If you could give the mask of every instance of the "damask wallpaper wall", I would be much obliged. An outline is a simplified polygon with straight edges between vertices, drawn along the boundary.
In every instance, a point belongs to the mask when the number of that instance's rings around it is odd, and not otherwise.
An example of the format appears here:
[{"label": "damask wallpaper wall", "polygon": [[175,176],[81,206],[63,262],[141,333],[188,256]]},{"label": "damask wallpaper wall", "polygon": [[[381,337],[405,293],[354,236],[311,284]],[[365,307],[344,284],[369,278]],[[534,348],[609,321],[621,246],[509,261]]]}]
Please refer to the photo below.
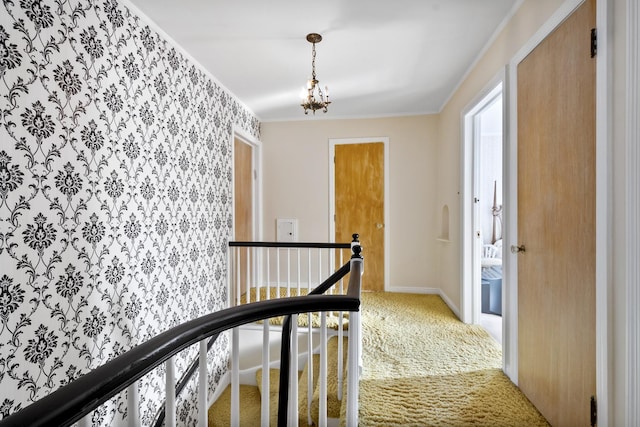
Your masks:
[{"label": "damask wallpaper wall", "polygon": [[[231,228],[231,133],[234,125],[259,138],[259,121],[230,94],[125,6],[114,0],[4,0],[0,13],[0,414],[3,418],[148,338],[175,325],[221,308],[225,304],[226,244]],[[153,372],[140,381],[142,425],[149,425],[163,395],[164,372]],[[119,425],[126,417],[125,393],[93,414],[93,425]],[[210,353],[212,388],[226,369],[228,343],[221,339]],[[179,422],[191,426],[197,410],[191,403],[196,378],[179,405]],[[180,375],[195,352],[190,350],[177,357],[177,370]]]}]

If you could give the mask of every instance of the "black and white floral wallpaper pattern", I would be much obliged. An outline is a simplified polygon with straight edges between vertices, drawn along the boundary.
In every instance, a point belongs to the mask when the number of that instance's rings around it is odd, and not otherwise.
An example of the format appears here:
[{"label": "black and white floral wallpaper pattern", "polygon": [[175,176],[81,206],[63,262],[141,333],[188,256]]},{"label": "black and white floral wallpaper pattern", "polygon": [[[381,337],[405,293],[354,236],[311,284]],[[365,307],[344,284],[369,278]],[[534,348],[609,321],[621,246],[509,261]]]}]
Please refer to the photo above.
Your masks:
[{"label": "black and white floral wallpaper pattern", "polygon": [[[175,325],[221,308],[225,305],[226,244],[231,228],[231,157],[230,136],[234,125],[259,138],[259,121],[231,95],[148,26],[124,4],[114,0],[3,0],[0,22],[0,417],[5,417],[139,343]],[[142,425],[149,425],[164,394],[164,372],[160,369],[140,380]],[[126,417],[125,393],[93,413],[93,425],[119,425]],[[212,389],[226,368],[228,344],[223,338],[210,353]],[[179,404],[179,422],[191,425],[198,409],[191,403],[197,378]],[[191,348],[175,358],[179,375],[196,352]]]}]

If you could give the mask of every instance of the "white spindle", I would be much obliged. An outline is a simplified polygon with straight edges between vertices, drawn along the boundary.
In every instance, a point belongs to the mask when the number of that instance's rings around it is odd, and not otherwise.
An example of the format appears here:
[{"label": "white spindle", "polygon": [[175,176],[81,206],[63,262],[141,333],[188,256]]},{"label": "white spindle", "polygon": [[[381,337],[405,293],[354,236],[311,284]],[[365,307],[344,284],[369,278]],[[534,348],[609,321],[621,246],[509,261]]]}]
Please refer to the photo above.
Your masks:
[{"label": "white spindle", "polygon": [[241,305],[241,262],[240,264],[241,256],[241,247],[237,247],[235,253],[234,271],[236,280],[236,304],[237,306]]},{"label": "white spindle", "polygon": [[239,390],[239,328],[237,327],[232,329],[232,350],[231,383],[231,426],[239,426],[239,420],[240,401]]},{"label": "white spindle", "polygon": [[320,339],[320,362],[319,385],[319,409],[318,420],[320,426],[326,426],[327,422],[327,335],[326,312],[321,312]]},{"label": "white spindle", "polygon": [[165,391],[166,395],[165,410],[165,427],[176,427],[176,406],[175,383],[175,376],[174,357],[170,357],[165,363],[166,372],[165,377]]},{"label": "white spindle", "polygon": [[254,280],[256,292],[256,302],[261,300],[260,292],[260,288],[262,283],[262,279],[260,271],[260,266],[262,255],[262,248],[254,248],[255,257],[254,260]]},{"label": "white spindle", "polygon": [[308,265],[307,269],[308,275],[307,282],[308,291],[309,293],[312,289],[311,282],[311,270],[312,266],[311,261],[312,257],[311,256],[311,248],[307,248]]},{"label": "white spindle", "polygon": [[266,283],[266,300],[270,299],[270,248],[266,248],[266,278],[267,276]]},{"label": "white spindle", "polygon": [[201,340],[199,344],[199,374],[198,397],[198,423],[200,427],[206,427],[208,424],[208,377],[207,354],[207,340]]},{"label": "white spindle", "polygon": [[[307,402],[307,417],[308,425],[312,425],[311,408],[311,403],[313,399],[313,380],[314,382],[313,374],[314,370],[313,355],[313,336],[312,313],[308,312],[308,345],[307,349],[308,379]],[[308,278],[307,284],[308,292],[311,292],[311,248],[307,248],[308,263],[307,268]]]},{"label": "white spindle", "polygon": [[339,400],[343,399],[342,398],[343,379],[344,375],[343,369],[344,365],[343,350],[343,312],[338,312],[338,352],[337,359],[338,367],[337,365],[338,384],[338,388],[337,395]]},{"label": "white spindle", "polygon": [[298,248],[296,252],[297,252],[297,295],[301,295],[301,266],[300,249]]},{"label": "white spindle", "polygon": [[280,285],[281,287],[280,280],[280,248],[276,248],[276,298],[280,298]]},{"label": "white spindle", "polygon": [[251,262],[251,248],[247,247],[245,251],[246,258],[245,284],[246,299],[246,303],[251,303],[250,293],[252,285],[251,282],[251,270],[250,266]]},{"label": "white spindle", "polygon": [[290,348],[290,379],[289,384],[290,388],[289,397],[289,406],[288,417],[290,425],[296,425],[298,418],[298,341],[298,315],[294,313],[291,317],[292,321],[291,350]]},{"label": "white spindle", "polygon": [[348,346],[348,362],[347,397],[346,426],[356,426],[358,422],[358,394],[360,358],[360,312],[350,312],[350,321],[348,334],[351,345]]},{"label": "white spindle", "polygon": [[289,297],[291,296],[291,252],[290,248],[287,248],[287,289],[286,296]]},{"label": "white spindle", "polygon": [[251,273],[249,282],[251,287],[255,289],[256,294],[254,297],[254,301],[259,301],[259,283],[257,279],[257,273],[256,269],[257,261],[257,256],[258,252],[256,247],[251,247],[251,262],[249,267]]},{"label": "white spindle", "polygon": [[322,264],[322,250],[320,249],[318,249],[318,284],[321,284],[323,281],[321,268]]},{"label": "white spindle", "polygon": [[138,427],[141,425],[140,421],[139,400],[138,383],[136,381],[127,388],[127,400],[128,426],[133,427]]},{"label": "white spindle", "polygon": [[261,427],[269,427],[270,423],[270,404],[269,400],[270,394],[270,369],[269,365],[270,359],[270,332],[268,319],[265,319],[263,323],[263,338],[262,361],[262,384],[261,407]]},{"label": "white spindle", "polygon": [[81,419],[78,422],[78,427],[90,427],[92,423],[91,424],[92,419],[91,421],[92,414],[90,412],[89,414],[85,416]]}]

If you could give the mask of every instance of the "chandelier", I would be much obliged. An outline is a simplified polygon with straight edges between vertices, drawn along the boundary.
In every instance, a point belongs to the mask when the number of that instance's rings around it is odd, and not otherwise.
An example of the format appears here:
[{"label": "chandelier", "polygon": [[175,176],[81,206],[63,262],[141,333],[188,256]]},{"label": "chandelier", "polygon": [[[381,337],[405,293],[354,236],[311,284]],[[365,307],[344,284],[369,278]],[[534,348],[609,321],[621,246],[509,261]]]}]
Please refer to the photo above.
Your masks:
[{"label": "chandelier", "polygon": [[306,36],[308,42],[312,43],[312,77],[307,82],[307,87],[302,89],[302,103],[300,104],[303,108],[306,115],[310,109],[315,115],[315,111],[322,109],[326,114],[328,105],[332,102],[329,101],[328,89],[325,85],[324,92],[318,84],[319,82],[316,77],[315,66],[315,61],[316,55],[315,44],[320,42],[322,39],[322,35],[315,33],[311,33]]}]

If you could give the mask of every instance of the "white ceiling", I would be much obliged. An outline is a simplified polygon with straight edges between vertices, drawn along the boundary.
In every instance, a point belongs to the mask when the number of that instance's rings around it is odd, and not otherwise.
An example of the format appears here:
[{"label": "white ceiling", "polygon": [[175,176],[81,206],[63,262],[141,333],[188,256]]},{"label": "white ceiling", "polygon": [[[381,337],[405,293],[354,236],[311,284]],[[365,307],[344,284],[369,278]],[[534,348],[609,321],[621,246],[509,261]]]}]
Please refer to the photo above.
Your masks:
[{"label": "white ceiling", "polygon": [[232,92],[263,121],[295,120],[314,117],[305,115],[300,105],[300,92],[311,73],[311,44],[305,40],[308,33],[317,32],[323,36],[323,41],[316,45],[316,73],[321,85],[329,87],[332,103],[327,114],[316,112],[316,117],[337,118],[374,117],[431,113],[440,111],[468,70],[505,20],[522,1],[518,0],[326,0],[313,2],[300,0],[129,0]]}]

